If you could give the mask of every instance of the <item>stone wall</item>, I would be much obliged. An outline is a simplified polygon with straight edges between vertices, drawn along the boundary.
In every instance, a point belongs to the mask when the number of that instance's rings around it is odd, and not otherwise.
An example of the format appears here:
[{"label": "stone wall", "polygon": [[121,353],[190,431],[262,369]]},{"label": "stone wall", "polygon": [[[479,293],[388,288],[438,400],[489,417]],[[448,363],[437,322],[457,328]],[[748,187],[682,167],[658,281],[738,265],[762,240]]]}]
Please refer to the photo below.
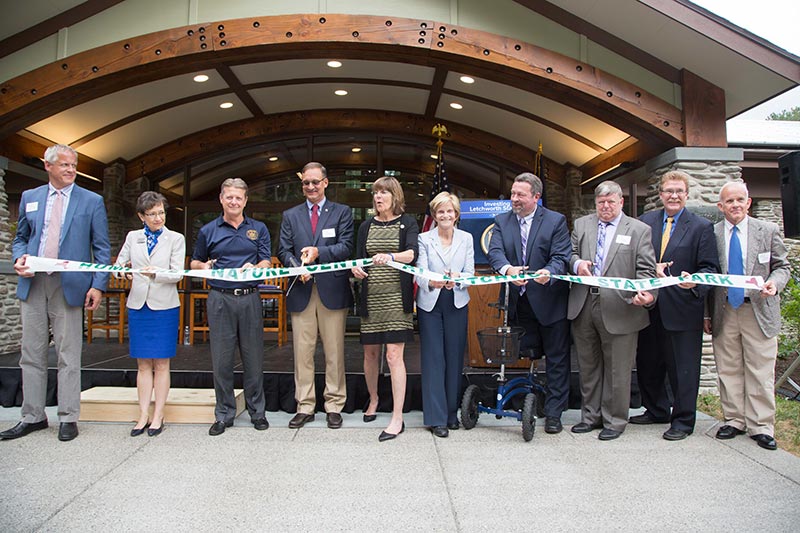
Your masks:
[{"label": "stone wall", "polygon": [[[0,354],[15,352],[19,349],[22,334],[20,308],[19,303],[16,297],[17,276],[9,274],[10,275],[0,275],[0,307],[4,310],[0,315]],[[4,181],[5,171],[0,168],[0,260],[11,261],[12,257],[12,244],[13,240],[12,225],[15,229],[16,221],[9,220],[8,199]]]}]

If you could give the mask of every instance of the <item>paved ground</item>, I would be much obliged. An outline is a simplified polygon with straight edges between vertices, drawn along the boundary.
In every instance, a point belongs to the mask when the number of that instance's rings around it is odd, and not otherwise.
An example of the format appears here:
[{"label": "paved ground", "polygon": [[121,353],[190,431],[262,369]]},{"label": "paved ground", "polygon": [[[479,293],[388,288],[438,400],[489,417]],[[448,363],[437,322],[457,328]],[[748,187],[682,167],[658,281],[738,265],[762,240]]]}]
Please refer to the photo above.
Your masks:
[{"label": "paved ground", "polygon": [[[393,441],[379,443],[377,437],[389,417],[383,413],[375,423],[363,424],[360,414],[346,415],[344,429],[327,430],[323,416],[301,430],[288,430],[289,413],[268,413],[272,427],[264,433],[253,430],[246,415],[219,437],[208,437],[207,426],[168,424],[161,436],[129,438],[130,424],[80,423],[80,436],[68,444],[57,441],[57,424],[21,439],[0,442],[0,531],[407,531],[733,531],[760,530],[797,532],[800,522],[800,459],[783,451],[767,452],[745,437],[723,442],[714,439],[715,421],[701,415],[695,435],[677,444],[660,439],[665,426],[630,426],[618,441],[600,442],[595,433],[547,435],[539,426],[532,442],[524,443],[519,425],[482,414],[476,429],[453,431],[448,439],[437,439],[422,427],[422,414],[414,411],[406,416],[407,431]],[[16,423],[20,409],[0,409],[0,424],[4,428]],[[565,424],[577,423],[579,413],[569,410],[564,417]],[[51,422],[57,419],[53,408],[47,408]]]}]

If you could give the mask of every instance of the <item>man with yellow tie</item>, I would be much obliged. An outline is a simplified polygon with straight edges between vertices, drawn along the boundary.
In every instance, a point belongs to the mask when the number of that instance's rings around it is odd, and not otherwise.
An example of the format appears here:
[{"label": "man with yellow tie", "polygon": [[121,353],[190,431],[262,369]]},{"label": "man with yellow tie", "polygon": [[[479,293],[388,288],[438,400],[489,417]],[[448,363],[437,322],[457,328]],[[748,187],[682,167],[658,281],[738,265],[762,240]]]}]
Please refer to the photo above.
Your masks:
[{"label": "man with yellow tie", "polygon": [[[645,413],[630,418],[630,422],[636,424],[671,424],[662,437],[671,441],[682,440],[693,432],[696,415],[696,399],[698,393],[702,344],[704,301],[709,286],[687,283],[660,289],[657,303],[650,311],[650,326],[640,331],[637,353],[637,377]],[[653,247],[657,253],[657,277],[675,276],[689,273],[719,272],[719,263],[712,223],[688,211],[686,205],[689,194],[690,175],[680,171],[669,171],[661,177],[659,190],[663,208],[645,213],[639,219],[651,227]],[[667,382],[671,390],[671,401],[667,391]]]}]

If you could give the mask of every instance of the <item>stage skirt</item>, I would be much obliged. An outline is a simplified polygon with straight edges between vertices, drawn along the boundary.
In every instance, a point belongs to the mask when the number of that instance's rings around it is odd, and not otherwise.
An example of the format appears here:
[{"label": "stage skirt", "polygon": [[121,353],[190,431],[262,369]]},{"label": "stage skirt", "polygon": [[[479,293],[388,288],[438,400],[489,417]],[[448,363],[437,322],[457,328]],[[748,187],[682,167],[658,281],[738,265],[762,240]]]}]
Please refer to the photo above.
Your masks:
[{"label": "stage skirt", "polygon": [[170,358],[175,356],[177,344],[180,307],[162,310],[151,310],[146,304],[140,309],[127,309],[129,322],[130,352],[132,358]]}]

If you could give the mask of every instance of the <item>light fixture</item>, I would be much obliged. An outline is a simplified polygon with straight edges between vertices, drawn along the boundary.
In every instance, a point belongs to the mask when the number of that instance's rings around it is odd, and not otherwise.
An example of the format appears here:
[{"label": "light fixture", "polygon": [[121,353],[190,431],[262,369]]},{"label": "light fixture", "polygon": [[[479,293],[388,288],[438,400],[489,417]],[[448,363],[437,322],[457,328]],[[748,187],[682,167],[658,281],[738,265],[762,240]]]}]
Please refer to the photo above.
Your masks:
[{"label": "light fixture", "polygon": [[278,160],[278,157],[276,156],[272,156],[267,159],[271,162],[274,162]]},{"label": "light fixture", "polygon": [[196,82],[201,83],[205,82],[209,80],[209,76],[205,74],[199,74],[195,76],[194,76],[193,80]]},{"label": "light fixture", "polygon": [[436,154],[430,154],[430,157],[433,159],[438,159],[438,155]]},{"label": "light fixture", "polygon": [[348,94],[348,91],[341,89],[339,89],[335,91],[335,95],[340,96],[344,96]]},{"label": "light fixture", "polygon": [[340,61],[336,60],[332,60],[327,62],[327,66],[328,66],[331,68],[339,68],[343,65],[342,64]]},{"label": "light fixture", "polygon": [[624,161],[598,173],[591,177],[583,181],[580,185],[582,186],[595,180],[606,181],[612,180],[628,171],[632,165],[632,163],[628,161]]},{"label": "light fixture", "polygon": [[461,110],[463,107],[460,103],[456,102],[452,102],[451,104],[450,102],[450,107],[457,110]]},{"label": "light fixture", "polygon": [[468,76],[465,75],[460,77],[460,81],[466,84],[471,84],[475,82],[475,79],[469,76]]},{"label": "light fixture", "polygon": [[224,102],[220,104],[219,107],[223,109],[228,109],[233,107],[233,103],[231,102]]},{"label": "light fixture", "polygon": [[362,148],[357,146],[351,148],[351,152],[356,153],[361,152]]}]

